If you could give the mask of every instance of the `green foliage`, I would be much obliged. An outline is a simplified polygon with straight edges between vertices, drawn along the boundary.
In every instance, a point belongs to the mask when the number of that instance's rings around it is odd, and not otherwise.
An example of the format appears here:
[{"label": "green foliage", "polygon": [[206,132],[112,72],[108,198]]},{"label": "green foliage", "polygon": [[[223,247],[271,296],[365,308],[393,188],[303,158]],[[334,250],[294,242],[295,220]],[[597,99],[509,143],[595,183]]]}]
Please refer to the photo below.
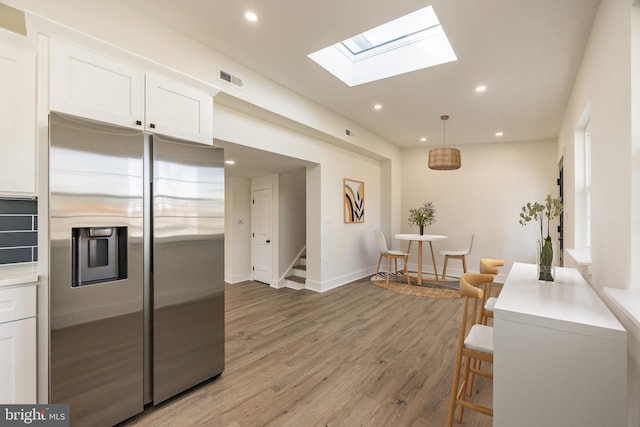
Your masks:
[{"label": "green foliage", "polygon": [[547,230],[547,236],[550,236],[550,221],[562,214],[563,206],[560,198],[552,198],[548,194],[543,204],[536,202],[532,203],[530,202],[523,206],[520,215],[519,223],[523,226],[533,220],[540,221],[541,241],[544,241],[543,226],[544,220],[546,216]]},{"label": "green foliage", "polygon": [[409,209],[408,224],[420,226],[431,225],[436,222],[435,213],[435,208],[433,202],[425,202],[420,208]]}]

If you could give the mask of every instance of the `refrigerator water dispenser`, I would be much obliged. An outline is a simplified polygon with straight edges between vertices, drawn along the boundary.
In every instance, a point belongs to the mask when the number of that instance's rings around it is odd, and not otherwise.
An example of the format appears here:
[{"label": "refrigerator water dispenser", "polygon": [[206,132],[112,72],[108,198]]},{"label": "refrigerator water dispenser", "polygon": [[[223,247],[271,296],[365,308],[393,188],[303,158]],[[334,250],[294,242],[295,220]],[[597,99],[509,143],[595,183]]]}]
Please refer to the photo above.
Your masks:
[{"label": "refrigerator water dispenser", "polygon": [[73,287],[125,279],[127,278],[127,227],[87,227],[85,228],[72,228],[72,283]]}]

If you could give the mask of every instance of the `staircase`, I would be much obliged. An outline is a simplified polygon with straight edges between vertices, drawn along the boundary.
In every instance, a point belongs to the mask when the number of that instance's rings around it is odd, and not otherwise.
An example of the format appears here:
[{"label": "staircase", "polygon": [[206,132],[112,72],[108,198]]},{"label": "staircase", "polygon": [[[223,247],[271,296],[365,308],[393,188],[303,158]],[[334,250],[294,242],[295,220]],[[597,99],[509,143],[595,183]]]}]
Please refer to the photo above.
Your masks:
[{"label": "staircase", "polygon": [[285,278],[285,286],[293,289],[300,290],[305,288],[306,278],[306,255],[302,254],[294,264]]}]

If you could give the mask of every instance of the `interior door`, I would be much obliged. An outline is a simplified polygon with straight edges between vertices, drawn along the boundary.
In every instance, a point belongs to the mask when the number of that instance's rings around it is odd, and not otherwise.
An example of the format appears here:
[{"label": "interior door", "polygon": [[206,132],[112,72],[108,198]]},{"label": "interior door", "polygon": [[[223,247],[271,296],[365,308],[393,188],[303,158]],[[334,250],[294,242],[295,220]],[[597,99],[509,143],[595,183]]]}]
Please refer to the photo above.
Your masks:
[{"label": "interior door", "polygon": [[272,248],[272,188],[252,189],[252,238],[253,270],[253,280],[268,284],[271,284],[272,270],[272,261],[273,257]]},{"label": "interior door", "polygon": [[[558,235],[559,247],[558,255],[559,257],[559,266],[564,266],[563,254],[564,244],[564,212],[559,215]],[[564,181],[563,158],[561,158],[558,164],[558,178],[557,182],[559,189],[559,197],[564,204]]]}]

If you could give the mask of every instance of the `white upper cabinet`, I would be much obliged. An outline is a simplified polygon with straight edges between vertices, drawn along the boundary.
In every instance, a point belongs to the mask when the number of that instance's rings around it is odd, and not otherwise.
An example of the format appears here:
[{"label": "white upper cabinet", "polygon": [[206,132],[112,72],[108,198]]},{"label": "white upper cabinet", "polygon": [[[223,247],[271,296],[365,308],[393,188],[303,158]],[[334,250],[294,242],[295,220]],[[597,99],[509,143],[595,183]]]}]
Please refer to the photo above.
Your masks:
[{"label": "white upper cabinet", "polygon": [[50,109],[118,125],[142,129],[144,121],[144,71],[84,49],[57,40],[52,38],[50,50]]},{"label": "white upper cabinet", "polygon": [[211,95],[184,84],[153,73],[146,73],[146,125],[148,129],[154,132],[178,138],[213,145],[213,99]]},{"label": "white upper cabinet", "polygon": [[50,48],[50,109],[96,120],[145,130],[181,139],[213,145],[213,95],[189,85],[73,45],[52,38]]},{"label": "white upper cabinet", "polygon": [[26,41],[23,37],[0,30],[0,195],[17,196],[36,196],[36,52],[28,46]]}]

